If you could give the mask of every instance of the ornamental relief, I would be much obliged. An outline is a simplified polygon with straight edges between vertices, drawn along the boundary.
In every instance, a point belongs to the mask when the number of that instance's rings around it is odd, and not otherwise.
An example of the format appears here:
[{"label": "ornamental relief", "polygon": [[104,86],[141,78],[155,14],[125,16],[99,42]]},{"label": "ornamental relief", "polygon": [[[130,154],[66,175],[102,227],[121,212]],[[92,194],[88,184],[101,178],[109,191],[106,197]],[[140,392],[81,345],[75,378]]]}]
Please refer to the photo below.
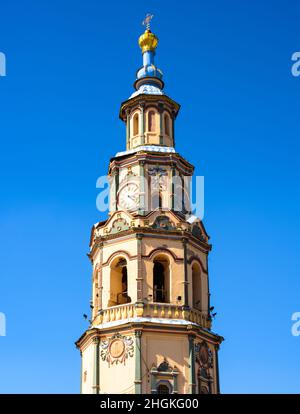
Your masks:
[{"label": "ornamental relief", "polygon": [[208,346],[206,342],[203,341],[203,342],[195,344],[195,350],[196,360],[200,365],[200,366],[208,369],[209,368],[213,368],[213,354],[211,350]]},{"label": "ornamental relief", "polygon": [[120,217],[119,216],[112,224],[112,226],[110,232],[112,234],[117,233],[122,231],[127,230],[129,229],[129,225],[125,219]]},{"label": "ornamental relief", "polygon": [[151,227],[157,229],[169,230],[173,230],[176,229],[175,223],[172,221],[171,221],[169,217],[165,216],[157,216],[155,220]]},{"label": "ornamental relief", "polygon": [[167,178],[168,174],[167,170],[158,166],[154,167],[152,167],[148,168],[148,174],[151,178],[151,186],[152,190],[157,191],[165,191],[167,188]]},{"label": "ornamental relief", "polygon": [[129,336],[124,336],[118,333],[109,338],[110,339],[105,339],[100,342],[100,356],[103,361],[107,361],[109,366],[115,364],[122,363],[125,365],[126,360],[130,357],[133,357],[134,353],[134,341],[133,337]]}]

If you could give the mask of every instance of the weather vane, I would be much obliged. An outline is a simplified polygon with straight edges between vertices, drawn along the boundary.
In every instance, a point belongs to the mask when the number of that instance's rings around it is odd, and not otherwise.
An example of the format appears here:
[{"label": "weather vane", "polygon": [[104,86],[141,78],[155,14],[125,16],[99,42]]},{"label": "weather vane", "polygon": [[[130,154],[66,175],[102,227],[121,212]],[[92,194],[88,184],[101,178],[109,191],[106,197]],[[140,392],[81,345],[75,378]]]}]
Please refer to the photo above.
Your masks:
[{"label": "weather vane", "polygon": [[148,13],[142,23],[145,27],[146,25],[146,29],[149,30],[150,30],[150,23],[154,16],[155,15],[151,14]]}]

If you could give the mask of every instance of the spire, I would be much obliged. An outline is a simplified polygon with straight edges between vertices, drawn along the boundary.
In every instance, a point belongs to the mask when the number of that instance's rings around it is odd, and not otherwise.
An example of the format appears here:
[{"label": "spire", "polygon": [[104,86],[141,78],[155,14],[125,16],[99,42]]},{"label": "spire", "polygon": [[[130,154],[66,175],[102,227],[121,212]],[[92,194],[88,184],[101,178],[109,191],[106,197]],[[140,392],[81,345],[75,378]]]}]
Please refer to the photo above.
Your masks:
[{"label": "spire", "polygon": [[143,22],[146,27],[145,31],[139,38],[138,42],[142,52],[143,60],[143,66],[137,71],[136,76],[136,80],[134,84],[136,91],[131,97],[144,93],[156,95],[162,95],[163,93],[162,88],[163,90],[164,83],[162,79],[163,75],[162,71],[156,67],[154,61],[155,53],[158,43],[158,39],[156,35],[151,31],[150,27],[150,23],[153,17],[151,14],[147,14]]}]

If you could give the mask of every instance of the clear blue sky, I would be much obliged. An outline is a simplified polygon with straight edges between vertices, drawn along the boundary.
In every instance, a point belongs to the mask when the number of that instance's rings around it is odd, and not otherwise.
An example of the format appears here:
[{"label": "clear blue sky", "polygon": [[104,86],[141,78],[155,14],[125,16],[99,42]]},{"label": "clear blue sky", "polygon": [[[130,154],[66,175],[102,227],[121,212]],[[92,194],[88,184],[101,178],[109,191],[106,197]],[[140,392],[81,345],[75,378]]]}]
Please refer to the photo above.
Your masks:
[{"label": "clear blue sky", "polygon": [[300,392],[300,337],[291,336],[291,313],[300,311],[299,206],[299,103],[300,79],[291,76],[291,54],[300,50],[299,2],[295,1],[186,1],[141,1],[52,0],[45,1],[13,0],[1,2],[0,49],[7,57],[7,78],[0,78],[0,160],[1,180],[0,203],[0,310],[7,316],[7,337],[0,337],[0,392],[55,392],[78,393],[80,377],[80,359],[74,343],[87,326],[81,315],[88,312],[91,287],[91,268],[87,256],[91,225],[104,217],[95,208],[97,176],[106,174],[110,156],[125,148],[125,129],[118,117],[119,104],[131,94],[136,69],[142,64],[137,39],[142,30],[141,21],[146,12],[154,13],[153,29],[160,39],[156,62],[164,72],[167,93],[183,106],[176,124],[177,150],[196,166],[196,174],[205,176],[205,222],[213,247],[209,262],[212,302],[218,313],[213,329],[226,337],[220,352],[221,392]]}]

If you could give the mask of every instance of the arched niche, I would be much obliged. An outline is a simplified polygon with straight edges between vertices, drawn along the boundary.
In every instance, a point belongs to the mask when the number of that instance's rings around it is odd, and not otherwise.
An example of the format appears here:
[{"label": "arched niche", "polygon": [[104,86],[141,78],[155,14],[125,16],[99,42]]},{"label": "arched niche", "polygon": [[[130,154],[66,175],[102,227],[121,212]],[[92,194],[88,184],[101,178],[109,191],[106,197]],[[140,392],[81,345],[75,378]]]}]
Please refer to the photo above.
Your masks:
[{"label": "arched niche", "polygon": [[116,257],[112,262],[110,266],[110,273],[109,296],[108,307],[113,306],[120,305],[131,302],[131,298],[128,295],[128,275],[127,260],[123,257]]}]

